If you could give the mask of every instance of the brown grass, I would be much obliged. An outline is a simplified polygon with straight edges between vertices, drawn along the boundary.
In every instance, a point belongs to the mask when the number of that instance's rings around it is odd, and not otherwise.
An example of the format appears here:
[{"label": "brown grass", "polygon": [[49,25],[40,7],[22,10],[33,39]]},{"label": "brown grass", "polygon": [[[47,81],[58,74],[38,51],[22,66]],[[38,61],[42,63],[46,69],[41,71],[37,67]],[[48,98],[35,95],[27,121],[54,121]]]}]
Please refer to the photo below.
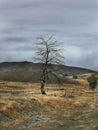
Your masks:
[{"label": "brown grass", "polygon": [[[93,90],[95,91],[89,90],[89,89],[87,81],[82,79],[76,79],[76,81],[80,82],[80,85],[71,84],[67,84],[60,86],[53,85],[49,84],[46,87],[46,91],[47,95],[46,96],[42,96],[40,92],[40,84],[36,83],[31,83],[11,82],[7,82],[1,81],[0,84],[0,116],[1,120],[0,125],[0,130],[3,128],[13,130],[18,129],[35,130],[74,130],[78,128],[80,130],[91,130],[97,125],[96,122],[96,117],[94,117],[94,114],[97,115],[97,113],[95,114],[96,110],[98,110],[98,90]],[[88,126],[89,122],[91,124]]]}]

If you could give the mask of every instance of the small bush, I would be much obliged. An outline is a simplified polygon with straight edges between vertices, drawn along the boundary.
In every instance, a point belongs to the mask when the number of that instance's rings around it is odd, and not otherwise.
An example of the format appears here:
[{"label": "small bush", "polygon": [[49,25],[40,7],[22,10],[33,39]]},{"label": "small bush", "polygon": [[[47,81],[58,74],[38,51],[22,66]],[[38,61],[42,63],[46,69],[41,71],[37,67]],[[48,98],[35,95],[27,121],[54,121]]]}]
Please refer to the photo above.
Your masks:
[{"label": "small bush", "polygon": [[87,80],[88,80],[89,84],[89,86],[91,89],[95,89],[97,84],[97,80],[95,76],[96,75],[93,75],[89,76]]},{"label": "small bush", "polygon": [[78,79],[78,76],[77,75],[73,75],[73,79]]}]

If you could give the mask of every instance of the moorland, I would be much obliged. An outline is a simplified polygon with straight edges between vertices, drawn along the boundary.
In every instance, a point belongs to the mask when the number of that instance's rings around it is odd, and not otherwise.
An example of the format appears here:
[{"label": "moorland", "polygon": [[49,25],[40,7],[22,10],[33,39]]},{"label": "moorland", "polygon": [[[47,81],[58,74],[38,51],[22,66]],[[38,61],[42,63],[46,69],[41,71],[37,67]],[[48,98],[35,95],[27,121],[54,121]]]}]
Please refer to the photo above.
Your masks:
[{"label": "moorland", "polygon": [[[40,91],[40,84],[39,82],[35,82],[27,81],[27,78],[23,78],[23,77],[20,72],[22,72],[19,70],[14,70],[11,72],[8,70],[0,70],[1,75],[0,76],[4,78],[4,76],[8,76],[10,80],[4,79],[4,81],[1,77],[0,84],[0,130],[93,130],[97,130],[98,124],[98,89],[96,88],[93,90],[90,89],[88,84],[87,77],[93,73],[87,73],[78,75],[78,79],[73,79],[73,76],[70,75],[66,77],[66,83],[59,85],[51,83],[47,83],[45,87],[46,93],[47,94],[43,96]],[[16,75],[22,79],[26,79],[26,81],[22,81],[22,80],[18,81],[11,81],[12,77],[12,73],[16,80],[17,76],[15,78],[15,72],[17,71]],[[33,75],[36,77],[34,74],[30,77],[33,79]],[[98,74],[96,74],[96,77],[98,77]],[[27,69],[25,73],[26,74],[27,73]],[[30,72],[31,74],[30,69],[28,75]]]}]

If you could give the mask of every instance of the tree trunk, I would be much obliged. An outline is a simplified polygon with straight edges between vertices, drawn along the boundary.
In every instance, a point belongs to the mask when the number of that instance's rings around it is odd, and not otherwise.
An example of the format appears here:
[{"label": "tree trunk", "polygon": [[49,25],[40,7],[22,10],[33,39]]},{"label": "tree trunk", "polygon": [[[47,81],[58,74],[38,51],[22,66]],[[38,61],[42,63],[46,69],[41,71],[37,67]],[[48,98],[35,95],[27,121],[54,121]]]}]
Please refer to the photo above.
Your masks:
[{"label": "tree trunk", "polygon": [[45,87],[45,81],[42,80],[41,83],[41,91],[42,95],[46,95],[44,85]]}]

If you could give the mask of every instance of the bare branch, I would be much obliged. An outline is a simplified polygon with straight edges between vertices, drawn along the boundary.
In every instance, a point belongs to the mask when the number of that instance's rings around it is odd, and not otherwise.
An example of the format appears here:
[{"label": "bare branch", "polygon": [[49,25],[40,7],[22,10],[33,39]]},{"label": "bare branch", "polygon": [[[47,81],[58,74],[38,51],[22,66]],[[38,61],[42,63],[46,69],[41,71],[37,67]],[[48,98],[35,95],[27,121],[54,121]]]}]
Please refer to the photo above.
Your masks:
[{"label": "bare branch", "polygon": [[[59,68],[64,64],[64,60],[65,60],[64,56],[62,56],[61,52],[62,52],[64,48],[60,45],[62,44],[60,43],[52,36],[51,36],[47,39],[45,39],[45,38],[41,36],[42,37],[38,37],[37,40],[38,41],[37,44],[38,46],[36,54],[36,58],[33,58],[37,61],[41,62],[43,66],[42,67],[41,85],[41,88],[44,87],[47,77],[49,80],[49,76],[47,75],[51,74],[57,78],[59,82],[59,77],[57,73],[58,71],[59,73]],[[54,69],[53,64],[55,64],[55,68]],[[43,93],[45,93],[44,91]]]}]

